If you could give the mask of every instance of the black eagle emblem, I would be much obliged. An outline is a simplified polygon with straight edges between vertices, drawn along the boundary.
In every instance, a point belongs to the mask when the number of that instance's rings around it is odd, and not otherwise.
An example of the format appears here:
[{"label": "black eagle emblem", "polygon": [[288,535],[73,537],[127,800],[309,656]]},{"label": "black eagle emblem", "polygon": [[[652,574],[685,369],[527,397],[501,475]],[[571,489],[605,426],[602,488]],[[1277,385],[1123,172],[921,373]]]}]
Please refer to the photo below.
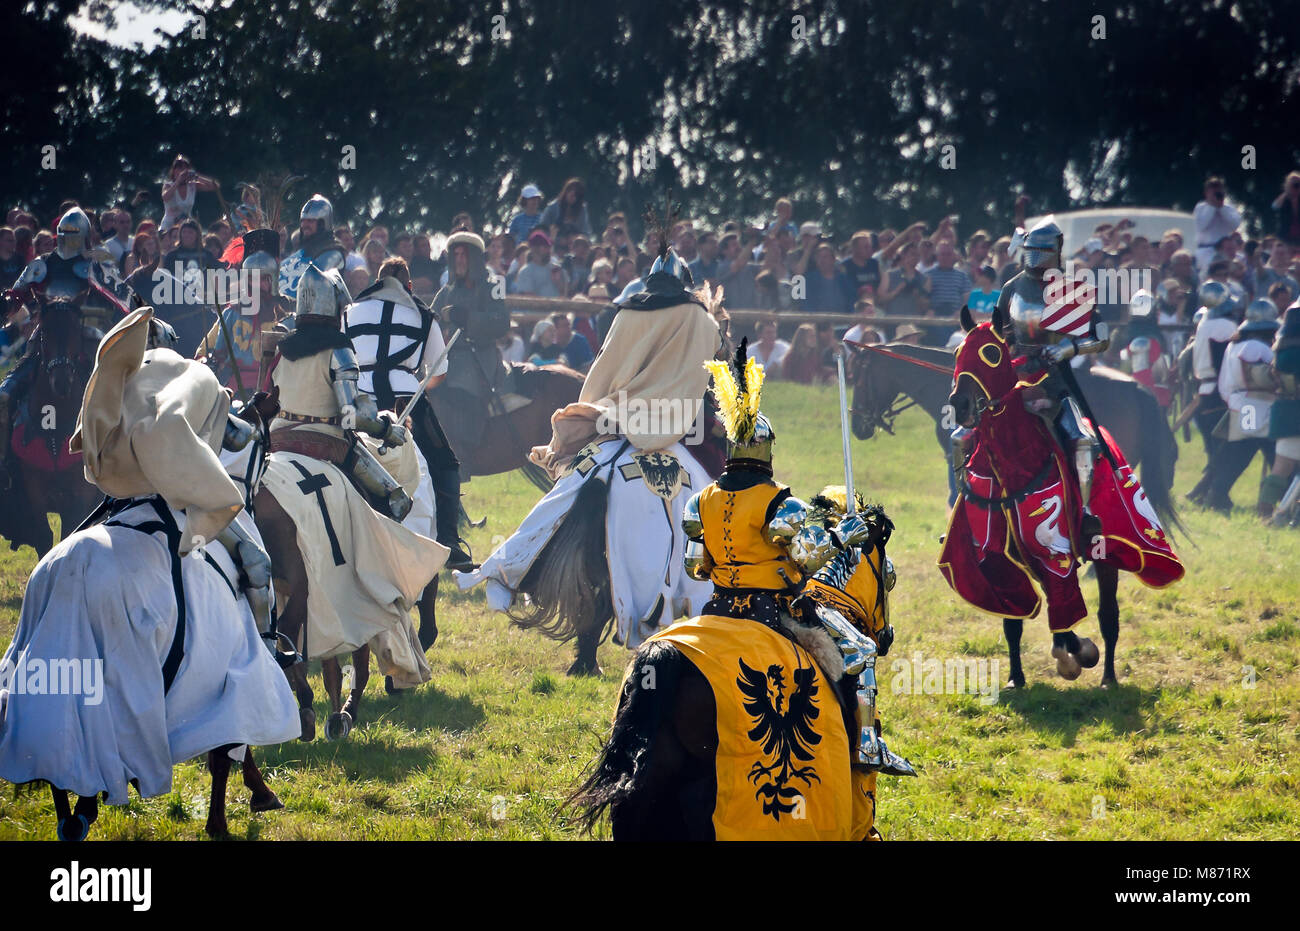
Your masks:
[{"label": "black eagle emblem", "polygon": [[749,668],[742,658],[739,662],[741,673],[735,683],[745,697],[742,705],[753,718],[755,726],[748,732],[748,738],[761,745],[763,758],[754,763],[747,777],[757,786],[756,798],[762,800],[763,811],[779,822],[781,815],[795,811],[801,794],[791,783],[799,779],[807,786],[820,781],[813,766],[799,766],[797,761],[806,763],[814,759],[813,748],[822,740],[812,725],[820,713],[816,703],[815,669],[810,666],[794,670],[794,691],[786,698],[785,668],[778,664],[771,665],[765,673]]}]

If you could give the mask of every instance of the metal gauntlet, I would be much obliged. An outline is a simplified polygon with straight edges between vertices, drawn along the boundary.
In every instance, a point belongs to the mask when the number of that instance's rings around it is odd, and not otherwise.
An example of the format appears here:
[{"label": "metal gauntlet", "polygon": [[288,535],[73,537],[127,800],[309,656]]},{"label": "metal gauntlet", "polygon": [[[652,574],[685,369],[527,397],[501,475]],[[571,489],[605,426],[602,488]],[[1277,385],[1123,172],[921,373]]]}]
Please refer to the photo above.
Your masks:
[{"label": "metal gauntlet", "polygon": [[[407,430],[387,416],[379,413],[375,399],[359,389],[360,368],[351,349],[345,347],[334,350],[331,365],[332,388],[345,420],[345,427],[365,432],[392,446],[401,446],[409,440],[409,434]],[[352,422],[347,421],[350,414]]]},{"label": "metal gauntlet", "polygon": [[[240,570],[244,593],[252,610],[259,633],[266,635],[272,631],[271,607],[272,603],[272,591],[271,562],[268,554],[237,521],[233,521],[216,537]],[[274,654],[275,650],[274,641],[264,641]]]}]

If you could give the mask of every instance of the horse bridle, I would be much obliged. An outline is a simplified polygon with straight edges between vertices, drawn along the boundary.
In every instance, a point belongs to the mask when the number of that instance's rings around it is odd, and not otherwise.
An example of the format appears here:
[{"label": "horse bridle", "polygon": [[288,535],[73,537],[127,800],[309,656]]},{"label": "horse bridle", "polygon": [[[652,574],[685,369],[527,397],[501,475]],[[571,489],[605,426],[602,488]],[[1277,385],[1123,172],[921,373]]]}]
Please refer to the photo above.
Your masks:
[{"label": "horse bridle", "polygon": [[[901,404],[895,399],[883,410],[860,411],[855,407],[850,406],[850,414],[855,417],[860,416],[872,430],[880,428],[890,435],[894,435],[893,424],[897,417],[906,410],[919,404],[915,398],[900,391],[907,400]],[[859,361],[867,358],[864,351],[868,350],[890,358],[905,362],[927,369],[951,375],[951,370],[923,360],[913,358],[890,350],[884,347],[869,344],[849,343],[855,351],[854,365],[865,364]]]}]

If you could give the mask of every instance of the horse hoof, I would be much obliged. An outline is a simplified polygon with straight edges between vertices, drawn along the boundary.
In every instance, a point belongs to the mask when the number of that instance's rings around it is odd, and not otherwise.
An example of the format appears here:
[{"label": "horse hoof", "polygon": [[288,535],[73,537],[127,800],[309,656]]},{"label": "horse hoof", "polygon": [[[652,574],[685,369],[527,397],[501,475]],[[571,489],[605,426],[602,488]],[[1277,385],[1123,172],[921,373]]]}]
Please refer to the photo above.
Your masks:
[{"label": "horse hoof", "polygon": [[205,832],[209,838],[215,840],[224,839],[228,837],[228,829],[227,825],[224,821],[216,822],[209,820],[205,825]]},{"label": "horse hoof", "polygon": [[283,809],[285,806],[274,793],[269,791],[264,795],[255,794],[250,800],[250,811],[256,813],[264,812]]},{"label": "horse hoof", "polygon": [[330,715],[325,726],[325,736],[327,740],[334,741],[345,739],[351,731],[353,723],[351,715],[344,711]]},{"label": "horse hoof", "polygon": [[302,731],[300,738],[303,742],[310,742],[315,738],[316,720],[314,709],[306,708],[308,709],[300,709],[300,720]]},{"label": "horse hoof", "polygon": [[1081,675],[1082,667],[1077,659],[1064,647],[1053,647],[1052,656],[1056,659],[1058,675],[1067,680],[1075,680]]},{"label": "horse hoof", "polygon": [[59,820],[56,829],[58,840],[76,842],[84,840],[89,832],[89,823],[84,815],[79,814]]},{"label": "horse hoof", "polygon": [[1014,690],[1026,688],[1026,680],[1022,677],[1013,677],[1003,686],[1003,690]]},{"label": "horse hoof", "polygon": [[1073,655],[1080,665],[1084,668],[1092,668],[1096,666],[1099,660],[1099,652],[1097,647],[1091,639],[1087,638],[1081,638],[1079,644],[1079,648]]},{"label": "horse hoof", "polygon": [[1099,687],[1105,690],[1118,689],[1118,683],[1117,678],[1113,675],[1104,676]]},{"label": "horse hoof", "polygon": [[590,676],[599,677],[603,675],[603,671],[597,663],[588,663],[581,660],[576,660],[567,671],[567,675],[575,677],[580,676]]}]

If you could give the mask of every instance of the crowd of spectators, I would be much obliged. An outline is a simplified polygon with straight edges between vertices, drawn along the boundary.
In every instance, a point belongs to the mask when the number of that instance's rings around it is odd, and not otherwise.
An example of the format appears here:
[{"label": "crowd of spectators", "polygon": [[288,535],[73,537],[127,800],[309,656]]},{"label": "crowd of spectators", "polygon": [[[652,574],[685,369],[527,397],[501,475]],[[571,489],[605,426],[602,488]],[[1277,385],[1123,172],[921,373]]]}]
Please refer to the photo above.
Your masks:
[{"label": "crowd of spectators", "polygon": [[[771,312],[753,334],[756,350],[773,376],[809,381],[830,377],[827,350],[846,337],[863,343],[899,339],[942,345],[951,337],[951,325],[919,326],[890,317],[952,318],[964,304],[983,314],[995,306],[1001,286],[1016,272],[1011,237],[981,229],[959,237],[955,218],[831,236],[814,220],[798,222],[790,198],[776,199],[769,217],[755,224],[732,219],[714,226],[683,218],[671,229],[672,245],[698,283],[723,287],[728,307]],[[1300,294],[1300,172],[1292,172],[1272,205],[1272,230],[1256,240],[1242,235],[1240,213],[1227,203],[1223,179],[1210,177],[1194,213],[1198,242],[1187,244],[1174,228],[1156,240],[1135,234],[1129,220],[1100,226],[1072,258],[1078,267],[1145,271],[1160,294],[1161,323],[1189,323],[1201,282],[1221,280],[1247,299],[1268,296],[1282,310]],[[479,228],[470,213],[458,213],[450,226],[483,234],[490,271],[503,278],[508,293],[605,305],[647,272],[660,246],[653,231],[636,240],[626,213],[612,211],[596,233],[582,180],[572,177],[550,201],[535,183],[522,185],[515,208],[499,227]],[[108,251],[129,283],[183,258],[189,265],[218,266],[235,231],[225,216],[201,226],[195,214],[196,194],[220,188],[178,154],[158,195],[159,219],[137,215],[148,198],[144,193],[101,212],[81,203],[91,219],[93,239]],[[348,251],[343,275],[353,294],[373,283],[383,261],[394,255],[407,260],[416,294],[430,297],[446,279],[440,234],[425,230],[392,232],[380,223],[359,230],[340,222],[334,233]],[[586,313],[550,314],[525,333],[514,333],[503,348],[512,359],[565,362],[581,370],[591,363],[597,339]],[[12,283],[29,260],[53,250],[55,218],[77,202],[68,200],[45,226],[20,206],[10,209],[0,230],[0,279]],[[256,187],[242,186],[234,217],[247,226],[266,225]],[[783,312],[855,315],[858,321],[837,331],[829,321],[784,324]],[[292,220],[281,224],[282,253],[295,247]],[[1103,314],[1122,320],[1123,306],[1101,307]],[[1016,221],[1024,220],[1027,198],[1016,202]]]}]

